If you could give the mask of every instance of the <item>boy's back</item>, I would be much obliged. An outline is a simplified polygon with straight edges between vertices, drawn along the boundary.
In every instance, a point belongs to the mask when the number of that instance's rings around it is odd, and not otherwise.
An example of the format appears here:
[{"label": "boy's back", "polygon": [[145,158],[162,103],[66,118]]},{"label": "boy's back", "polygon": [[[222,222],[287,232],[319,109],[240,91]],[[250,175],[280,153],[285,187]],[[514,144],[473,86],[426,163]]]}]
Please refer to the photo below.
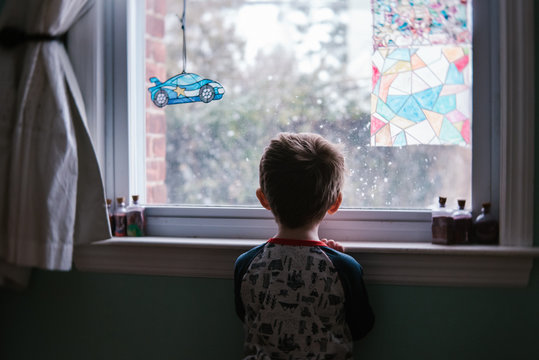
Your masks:
[{"label": "boy's back", "polygon": [[245,343],[247,358],[265,359],[352,359],[352,341],[362,337],[372,328],[373,318],[363,283],[361,267],[353,258],[330,248],[320,241],[310,241],[271,239],[266,243],[257,247],[244,254],[236,261],[235,274],[236,310],[245,323],[246,338]]},{"label": "boy's back", "polygon": [[[351,257],[327,246],[325,239],[319,240],[318,228],[326,214],[335,214],[342,202],[342,188],[345,172],[344,157],[337,146],[315,134],[303,133],[299,134],[281,133],[271,141],[261,158],[259,169],[260,188],[255,193],[263,207],[272,212],[278,227],[276,235],[266,243],[249,251],[238,258],[235,265],[235,300],[237,314],[244,323],[246,335],[245,341],[246,359],[352,359],[352,341],[362,337],[372,328],[374,319],[362,278],[362,267]],[[327,245],[341,250],[333,240],[328,240]]]}]

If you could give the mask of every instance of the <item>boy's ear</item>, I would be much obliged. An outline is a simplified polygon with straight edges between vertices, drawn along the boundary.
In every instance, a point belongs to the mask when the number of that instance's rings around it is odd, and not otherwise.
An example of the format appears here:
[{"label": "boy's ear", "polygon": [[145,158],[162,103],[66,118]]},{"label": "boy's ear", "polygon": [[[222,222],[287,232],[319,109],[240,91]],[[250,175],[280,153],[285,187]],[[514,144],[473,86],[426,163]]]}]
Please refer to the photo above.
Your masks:
[{"label": "boy's ear", "polygon": [[342,202],[342,193],[339,193],[338,196],[337,200],[335,202],[328,210],[328,214],[332,215],[337,212]]},{"label": "boy's ear", "polygon": [[269,203],[264,194],[260,188],[259,187],[256,191],[256,195],[261,205],[268,210],[271,210],[269,204]]}]

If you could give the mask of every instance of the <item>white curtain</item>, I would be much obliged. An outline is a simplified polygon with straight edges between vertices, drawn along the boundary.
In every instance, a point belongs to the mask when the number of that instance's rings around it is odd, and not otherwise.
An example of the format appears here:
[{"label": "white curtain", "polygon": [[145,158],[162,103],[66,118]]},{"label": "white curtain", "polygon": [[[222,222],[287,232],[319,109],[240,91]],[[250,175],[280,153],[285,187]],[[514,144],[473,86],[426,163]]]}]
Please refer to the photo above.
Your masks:
[{"label": "white curtain", "polygon": [[28,38],[11,47],[0,46],[0,283],[8,281],[21,281],[25,275],[19,270],[34,267],[59,270],[70,270],[74,245],[110,238],[103,185],[97,161],[86,126],[86,117],[81,94],[63,43],[56,40],[35,40],[40,35],[58,36],[66,33],[88,4],[86,0],[6,0],[0,12],[0,29],[15,28],[26,34]]}]

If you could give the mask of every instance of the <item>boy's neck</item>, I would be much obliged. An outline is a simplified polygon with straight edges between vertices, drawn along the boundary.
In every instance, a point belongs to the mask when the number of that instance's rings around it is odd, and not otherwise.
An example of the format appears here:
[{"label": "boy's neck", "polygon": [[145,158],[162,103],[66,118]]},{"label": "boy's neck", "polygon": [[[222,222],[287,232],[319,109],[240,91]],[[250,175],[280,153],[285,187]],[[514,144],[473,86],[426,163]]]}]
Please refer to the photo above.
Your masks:
[{"label": "boy's neck", "polygon": [[318,232],[319,224],[309,225],[304,227],[291,229],[279,225],[279,229],[277,233],[274,237],[277,238],[297,240],[319,240]]}]

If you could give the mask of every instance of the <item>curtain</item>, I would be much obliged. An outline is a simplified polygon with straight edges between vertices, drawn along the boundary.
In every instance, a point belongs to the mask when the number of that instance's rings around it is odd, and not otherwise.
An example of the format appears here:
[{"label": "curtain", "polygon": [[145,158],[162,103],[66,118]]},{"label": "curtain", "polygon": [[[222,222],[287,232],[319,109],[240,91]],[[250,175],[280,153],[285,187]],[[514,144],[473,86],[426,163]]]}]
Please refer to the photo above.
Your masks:
[{"label": "curtain", "polygon": [[96,157],[86,126],[86,116],[80,91],[63,43],[61,39],[88,4],[86,0],[6,0],[0,15],[0,71],[0,282],[24,280],[20,270],[35,267],[54,270],[70,270],[74,245],[111,238],[106,209],[103,184]]}]

